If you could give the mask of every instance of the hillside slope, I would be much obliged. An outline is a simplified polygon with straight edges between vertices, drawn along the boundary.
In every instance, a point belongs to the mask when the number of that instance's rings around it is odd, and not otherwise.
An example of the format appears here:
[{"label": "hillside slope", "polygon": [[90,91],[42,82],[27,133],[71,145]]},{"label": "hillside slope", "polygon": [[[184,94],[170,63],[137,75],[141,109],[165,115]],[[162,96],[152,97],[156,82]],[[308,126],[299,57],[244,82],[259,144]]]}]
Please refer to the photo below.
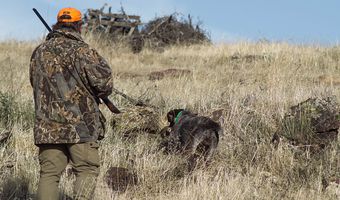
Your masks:
[{"label": "hillside slope", "polygon": [[[107,46],[93,38],[86,39],[109,61],[114,74],[114,84],[116,88],[135,98],[139,98],[161,108],[162,117],[169,110],[175,108],[188,108],[208,116],[214,109],[225,109],[223,120],[224,135],[218,147],[218,151],[209,167],[196,169],[191,176],[183,174],[181,170],[183,159],[175,155],[165,155],[158,151],[158,137],[142,134],[134,140],[127,141],[108,125],[107,137],[101,144],[102,167],[96,191],[96,199],[169,199],[340,199],[340,187],[333,184],[323,190],[323,181],[334,176],[340,177],[340,139],[315,157],[308,152],[296,153],[286,144],[281,144],[277,150],[270,143],[271,138],[288,108],[310,97],[335,95],[340,101],[340,47],[296,46],[283,43],[240,43],[225,45],[202,45],[187,47],[175,47],[158,52],[145,49],[139,54],[132,54],[124,45]],[[12,137],[0,147],[0,199],[12,198],[27,199],[33,197],[36,191],[39,172],[37,149],[33,144],[32,115],[33,110],[32,93],[28,77],[29,59],[34,48],[38,43],[29,43],[10,41],[0,44],[0,106],[2,131],[6,125],[12,129]],[[124,194],[114,194],[109,190],[102,179],[104,172],[111,166],[134,168],[139,178],[139,185],[128,189]],[[151,81],[149,73],[166,69],[185,69],[188,73],[178,75],[170,74]],[[61,181],[62,192],[67,195],[71,194],[73,177],[64,175]],[[113,94],[110,98],[121,108],[130,106],[127,101],[118,95]],[[112,117],[108,109],[103,106],[101,108],[109,122]]]}]

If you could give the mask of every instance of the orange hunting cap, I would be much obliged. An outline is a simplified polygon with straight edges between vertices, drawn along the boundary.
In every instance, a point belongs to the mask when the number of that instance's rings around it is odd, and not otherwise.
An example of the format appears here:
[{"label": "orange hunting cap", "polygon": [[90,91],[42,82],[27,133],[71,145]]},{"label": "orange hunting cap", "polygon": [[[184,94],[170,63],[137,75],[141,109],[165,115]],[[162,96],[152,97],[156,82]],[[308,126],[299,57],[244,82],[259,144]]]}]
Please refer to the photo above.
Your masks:
[{"label": "orange hunting cap", "polygon": [[57,21],[60,22],[76,22],[81,20],[82,19],[82,15],[80,11],[74,8],[64,8],[60,10],[57,16]]}]

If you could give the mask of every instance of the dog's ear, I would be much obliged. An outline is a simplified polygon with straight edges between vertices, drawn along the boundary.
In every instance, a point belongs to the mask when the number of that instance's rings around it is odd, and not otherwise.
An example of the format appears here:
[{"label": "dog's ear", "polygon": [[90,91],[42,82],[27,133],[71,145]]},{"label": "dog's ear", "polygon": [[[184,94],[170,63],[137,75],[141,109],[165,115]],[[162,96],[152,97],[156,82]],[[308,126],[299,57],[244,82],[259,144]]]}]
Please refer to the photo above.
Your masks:
[{"label": "dog's ear", "polygon": [[221,118],[223,114],[224,109],[219,109],[212,112],[212,117],[211,118],[212,120],[217,122],[220,121]]},{"label": "dog's ear", "polygon": [[174,121],[176,116],[175,110],[172,110],[168,112],[167,115],[167,119],[170,124],[169,126],[172,127],[174,125]]}]

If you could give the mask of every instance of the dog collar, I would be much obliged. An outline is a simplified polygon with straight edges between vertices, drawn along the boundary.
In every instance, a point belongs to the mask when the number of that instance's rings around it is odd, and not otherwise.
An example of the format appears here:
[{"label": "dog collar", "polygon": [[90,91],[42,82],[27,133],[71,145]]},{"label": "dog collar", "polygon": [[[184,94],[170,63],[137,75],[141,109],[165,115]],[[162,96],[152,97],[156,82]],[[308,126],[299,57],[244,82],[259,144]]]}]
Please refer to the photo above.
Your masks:
[{"label": "dog collar", "polygon": [[175,119],[175,123],[176,125],[179,121],[179,119],[182,115],[182,113],[183,111],[179,112]]}]

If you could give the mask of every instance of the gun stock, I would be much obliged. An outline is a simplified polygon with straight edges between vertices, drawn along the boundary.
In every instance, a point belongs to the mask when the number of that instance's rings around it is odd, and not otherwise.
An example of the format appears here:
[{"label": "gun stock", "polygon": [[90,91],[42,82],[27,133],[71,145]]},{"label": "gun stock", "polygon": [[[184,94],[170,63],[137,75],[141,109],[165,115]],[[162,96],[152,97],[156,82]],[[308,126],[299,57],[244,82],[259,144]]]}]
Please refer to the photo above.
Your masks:
[{"label": "gun stock", "polygon": [[103,101],[112,113],[118,114],[122,112],[108,99],[108,97],[105,98],[102,98]]}]

